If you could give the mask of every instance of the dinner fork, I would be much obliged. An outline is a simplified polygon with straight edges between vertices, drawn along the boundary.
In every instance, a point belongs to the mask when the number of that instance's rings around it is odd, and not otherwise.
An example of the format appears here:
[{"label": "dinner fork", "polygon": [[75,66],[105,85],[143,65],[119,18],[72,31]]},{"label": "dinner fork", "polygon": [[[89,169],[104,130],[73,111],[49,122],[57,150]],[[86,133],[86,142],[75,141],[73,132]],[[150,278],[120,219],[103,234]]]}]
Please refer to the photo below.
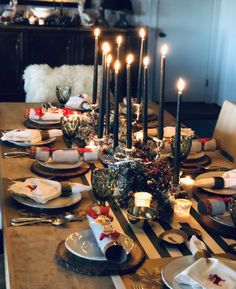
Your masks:
[{"label": "dinner fork", "polygon": [[133,289],[144,289],[141,282],[133,282]]}]

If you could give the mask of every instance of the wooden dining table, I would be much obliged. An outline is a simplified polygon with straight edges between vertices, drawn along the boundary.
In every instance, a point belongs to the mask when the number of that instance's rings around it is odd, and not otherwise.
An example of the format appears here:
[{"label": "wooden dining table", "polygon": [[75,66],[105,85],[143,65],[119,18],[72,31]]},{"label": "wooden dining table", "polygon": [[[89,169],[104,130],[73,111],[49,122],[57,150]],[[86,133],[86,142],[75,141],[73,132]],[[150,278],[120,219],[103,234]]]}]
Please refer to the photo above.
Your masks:
[{"label": "wooden dining table", "polygon": [[[89,226],[87,220],[77,221],[72,221],[63,226],[54,226],[50,224],[38,224],[16,227],[11,226],[11,219],[31,213],[31,208],[19,203],[11,197],[8,187],[13,181],[30,177],[38,177],[30,169],[34,160],[27,157],[5,158],[3,152],[15,150],[19,148],[6,142],[1,142],[1,193],[3,224],[5,268],[6,288],[11,289],[76,289],[91,289],[100,288],[105,289],[122,288],[133,289],[134,282],[142,282],[143,289],[158,288],[166,288],[161,277],[161,269],[169,262],[177,257],[186,256],[191,254],[187,245],[171,246],[160,241],[159,235],[166,230],[180,228],[180,223],[174,220],[170,223],[151,221],[144,227],[137,226],[129,222],[125,209],[117,208],[111,211],[113,218],[113,225],[116,229],[132,238],[142,249],[145,255],[145,261],[137,271],[131,274],[104,276],[89,276],[71,271],[59,265],[55,258],[57,248],[59,243],[64,240],[72,233],[87,230]],[[229,245],[236,242],[233,238],[226,238],[208,230],[199,223],[199,214],[197,208],[197,202],[193,197],[189,225],[201,231],[203,240],[212,254],[224,254],[229,252]],[[0,103],[0,131],[20,128],[24,128],[24,112],[26,107],[36,106],[39,104],[19,103]],[[82,212],[93,205],[96,200],[91,192],[82,192],[82,198],[73,209]],[[219,151],[208,152],[214,166],[232,167],[232,163],[222,156]],[[69,181],[91,184],[91,170],[85,174],[71,179]],[[165,116],[165,124],[174,126],[175,118],[166,111]],[[52,145],[57,148],[62,148],[66,147],[62,137],[58,137]],[[99,167],[104,166],[97,160],[92,166]],[[59,213],[52,211],[44,213],[49,215]],[[39,214],[44,214],[43,210],[39,210]],[[69,207],[62,212],[70,211]]]}]

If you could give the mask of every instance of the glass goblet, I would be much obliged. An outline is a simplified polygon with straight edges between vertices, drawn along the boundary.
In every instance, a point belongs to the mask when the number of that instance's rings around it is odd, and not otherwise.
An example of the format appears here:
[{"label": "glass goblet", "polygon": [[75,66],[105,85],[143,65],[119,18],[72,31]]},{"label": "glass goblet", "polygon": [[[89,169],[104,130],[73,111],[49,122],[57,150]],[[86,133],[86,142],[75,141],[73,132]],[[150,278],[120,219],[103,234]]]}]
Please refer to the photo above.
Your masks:
[{"label": "glass goblet", "polygon": [[105,205],[105,202],[113,199],[113,196],[114,192],[117,182],[117,174],[118,173],[113,170],[107,168],[104,168],[100,169],[96,169],[92,171],[91,178],[93,193],[97,200],[100,205]]},{"label": "glass goblet", "polygon": [[79,117],[74,115],[75,116],[63,116],[61,119],[61,127],[63,134],[66,139],[70,140],[74,138],[77,132],[78,128],[80,124],[80,119]]},{"label": "glass goblet", "polygon": [[[187,159],[188,156],[190,152],[192,144],[192,136],[181,136],[180,143],[180,161],[182,162]],[[174,136],[170,138],[172,154],[174,157],[175,151],[175,138]]]},{"label": "glass goblet", "polygon": [[69,99],[71,95],[72,89],[70,85],[57,85],[56,88],[56,95],[59,102],[63,107]]}]

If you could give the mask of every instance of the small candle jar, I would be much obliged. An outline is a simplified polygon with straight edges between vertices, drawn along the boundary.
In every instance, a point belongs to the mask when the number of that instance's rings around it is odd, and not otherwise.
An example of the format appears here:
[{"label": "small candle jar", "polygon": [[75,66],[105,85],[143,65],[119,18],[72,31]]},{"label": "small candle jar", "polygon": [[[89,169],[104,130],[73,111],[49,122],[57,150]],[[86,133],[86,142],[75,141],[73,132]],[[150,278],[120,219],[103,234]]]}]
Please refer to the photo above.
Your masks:
[{"label": "small candle jar", "polygon": [[40,26],[45,25],[45,19],[43,18],[39,18],[38,21],[38,23]]},{"label": "small candle jar", "polygon": [[149,193],[145,192],[138,192],[134,194],[134,202],[136,207],[147,207],[149,208],[151,203],[152,197],[153,196]]},{"label": "small candle jar", "polygon": [[30,16],[28,20],[30,25],[34,25],[36,21],[36,16],[35,18],[32,14],[32,16]]},{"label": "small candle jar", "polygon": [[187,222],[190,216],[190,211],[192,203],[190,200],[184,199],[176,199],[174,205],[174,217],[177,221],[182,222]]},{"label": "small candle jar", "polygon": [[194,180],[189,176],[184,177],[186,178],[180,178],[180,184],[183,190],[187,193],[188,197],[188,198],[192,198],[192,196],[194,189]]}]

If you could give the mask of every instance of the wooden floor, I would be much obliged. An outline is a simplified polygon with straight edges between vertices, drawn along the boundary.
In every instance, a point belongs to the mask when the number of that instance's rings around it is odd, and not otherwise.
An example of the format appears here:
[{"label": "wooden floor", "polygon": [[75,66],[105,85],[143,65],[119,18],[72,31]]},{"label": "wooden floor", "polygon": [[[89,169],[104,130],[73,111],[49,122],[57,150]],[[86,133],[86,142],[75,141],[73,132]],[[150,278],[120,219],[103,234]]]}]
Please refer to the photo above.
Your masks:
[{"label": "wooden floor", "polygon": [[[213,133],[215,126],[221,107],[215,104],[209,104],[201,102],[183,102],[182,105],[182,121],[187,127],[191,127],[196,133],[199,137],[211,137]],[[169,112],[174,116],[176,116],[176,103],[174,102],[167,102],[165,105],[165,109]]]}]

